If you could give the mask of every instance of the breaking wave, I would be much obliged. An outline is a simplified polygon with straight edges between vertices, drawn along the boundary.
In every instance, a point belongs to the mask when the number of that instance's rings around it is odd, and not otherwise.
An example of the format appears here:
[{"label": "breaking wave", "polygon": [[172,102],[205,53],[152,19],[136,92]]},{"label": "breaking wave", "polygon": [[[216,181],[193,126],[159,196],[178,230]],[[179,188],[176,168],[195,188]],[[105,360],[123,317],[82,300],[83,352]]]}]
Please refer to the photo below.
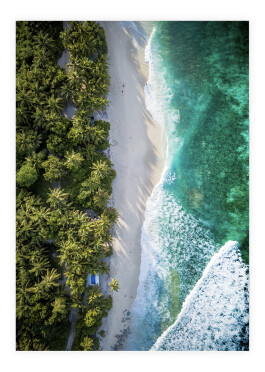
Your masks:
[{"label": "breaking wave", "polygon": [[184,303],[181,311],[175,323],[166,330],[158,339],[150,350],[196,350],[200,351],[205,350],[231,351],[242,350],[248,350],[248,325],[249,321],[248,310],[248,267],[243,263],[237,242],[228,241],[213,257],[205,269],[201,278],[186,299]]}]

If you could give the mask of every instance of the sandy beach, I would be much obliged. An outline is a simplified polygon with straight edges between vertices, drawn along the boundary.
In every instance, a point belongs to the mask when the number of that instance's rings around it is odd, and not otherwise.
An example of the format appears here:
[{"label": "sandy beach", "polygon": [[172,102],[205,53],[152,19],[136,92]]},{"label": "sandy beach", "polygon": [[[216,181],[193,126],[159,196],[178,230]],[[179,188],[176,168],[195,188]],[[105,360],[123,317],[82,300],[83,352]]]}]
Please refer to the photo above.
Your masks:
[{"label": "sandy beach", "polygon": [[161,176],[164,162],[165,142],[162,129],[153,119],[150,113],[146,110],[145,101],[144,86],[148,79],[149,67],[144,58],[145,40],[137,35],[132,36],[126,29],[120,26],[115,22],[102,22],[107,38],[109,62],[109,71],[111,78],[111,82],[109,98],[109,106],[107,110],[107,120],[111,122],[110,141],[110,157],[117,175],[113,183],[112,205],[116,208],[119,214],[119,219],[114,230],[113,248],[114,252],[110,260],[110,271],[109,278],[117,278],[120,286],[119,291],[113,293],[113,306],[108,315],[104,320],[101,328],[106,332],[101,341],[101,350],[122,350],[124,342],[130,329],[130,308],[136,296],[140,272],[141,250],[140,240],[147,199],[151,194],[154,187],[159,181]]}]

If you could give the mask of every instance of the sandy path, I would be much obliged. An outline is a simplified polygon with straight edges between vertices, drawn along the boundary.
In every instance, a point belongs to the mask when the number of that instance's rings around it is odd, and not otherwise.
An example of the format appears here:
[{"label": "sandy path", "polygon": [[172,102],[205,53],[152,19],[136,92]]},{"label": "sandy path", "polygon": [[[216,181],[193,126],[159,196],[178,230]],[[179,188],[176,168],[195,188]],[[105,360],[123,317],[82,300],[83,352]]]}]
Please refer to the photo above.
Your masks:
[{"label": "sandy path", "polygon": [[70,321],[71,323],[70,333],[68,339],[66,349],[66,351],[70,351],[71,350],[75,335],[75,324],[77,320],[78,316],[78,310],[75,310],[71,309]]},{"label": "sandy path", "polygon": [[119,214],[119,219],[115,229],[113,243],[114,253],[111,259],[110,278],[117,278],[121,287],[118,293],[113,293],[113,306],[103,324],[102,329],[106,330],[106,334],[101,343],[103,350],[121,350],[130,326],[130,314],[129,310],[136,296],[140,267],[141,245],[140,246],[141,229],[144,219],[146,202],[154,187],[158,183],[161,176],[164,162],[163,156],[164,138],[161,127],[154,121],[145,106],[144,86],[148,78],[149,69],[148,64],[144,62],[144,50],[145,44],[144,40],[135,40],[126,29],[120,27],[114,22],[102,22],[106,34],[109,52],[109,71],[111,78],[111,83],[109,99],[110,103],[107,113],[111,126],[110,136],[111,150],[111,159],[118,174],[113,183],[113,203]]}]

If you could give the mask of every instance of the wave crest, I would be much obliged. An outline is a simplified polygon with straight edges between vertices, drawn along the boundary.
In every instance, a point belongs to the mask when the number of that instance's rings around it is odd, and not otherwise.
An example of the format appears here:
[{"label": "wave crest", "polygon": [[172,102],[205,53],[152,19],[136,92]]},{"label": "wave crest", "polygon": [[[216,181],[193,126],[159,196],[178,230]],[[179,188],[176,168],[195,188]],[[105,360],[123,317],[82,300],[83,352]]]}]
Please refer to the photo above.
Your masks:
[{"label": "wave crest", "polygon": [[179,351],[196,350],[200,351],[205,350],[231,351],[242,350],[248,350],[248,324],[249,320],[248,311],[248,267],[243,263],[237,242],[228,241],[213,257],[204,271],[203,275],[185,301],[176,322],[161,335],[150,350],[175,350]]}]

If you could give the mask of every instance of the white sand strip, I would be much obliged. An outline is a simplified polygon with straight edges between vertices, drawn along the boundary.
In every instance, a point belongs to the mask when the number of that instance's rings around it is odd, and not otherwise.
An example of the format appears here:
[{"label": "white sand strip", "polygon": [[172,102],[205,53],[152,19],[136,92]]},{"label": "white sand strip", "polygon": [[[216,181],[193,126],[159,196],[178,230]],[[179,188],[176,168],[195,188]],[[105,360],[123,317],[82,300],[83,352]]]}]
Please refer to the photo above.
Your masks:
[{"label": "white sand strip", "polygon": [[144,60],[144,44],[143,39],[140,46],[125,28],[121,28],[114,22],[101,22],[106,34],[109,53],[109,71],[111,78],[111,83],[109,99],[110,103],[107,113],[111,126],[111,159],[114,165],[117,175],[113,183],[113,204],[119,213],[119,219],[115,229],[113,243],[114,253],[110,261],[110,278],[117,278],[120,285],[120,291],[113,293],[113,306],[103,324],[101,329],[105,329],[106,334],[101,343],[102,350],[113,350],[119,339],[119,349],[122,349],[122,343],[130,326],[130,316],[128,312],[136,296],[139,278],[140,268],[141,248],[140,241],[146,203],[155,185],[159,182],[163,169],[165,148],[163,131],[146,109],[145,104],[144,86],[148,78],[149,69],[148,65]]}]

